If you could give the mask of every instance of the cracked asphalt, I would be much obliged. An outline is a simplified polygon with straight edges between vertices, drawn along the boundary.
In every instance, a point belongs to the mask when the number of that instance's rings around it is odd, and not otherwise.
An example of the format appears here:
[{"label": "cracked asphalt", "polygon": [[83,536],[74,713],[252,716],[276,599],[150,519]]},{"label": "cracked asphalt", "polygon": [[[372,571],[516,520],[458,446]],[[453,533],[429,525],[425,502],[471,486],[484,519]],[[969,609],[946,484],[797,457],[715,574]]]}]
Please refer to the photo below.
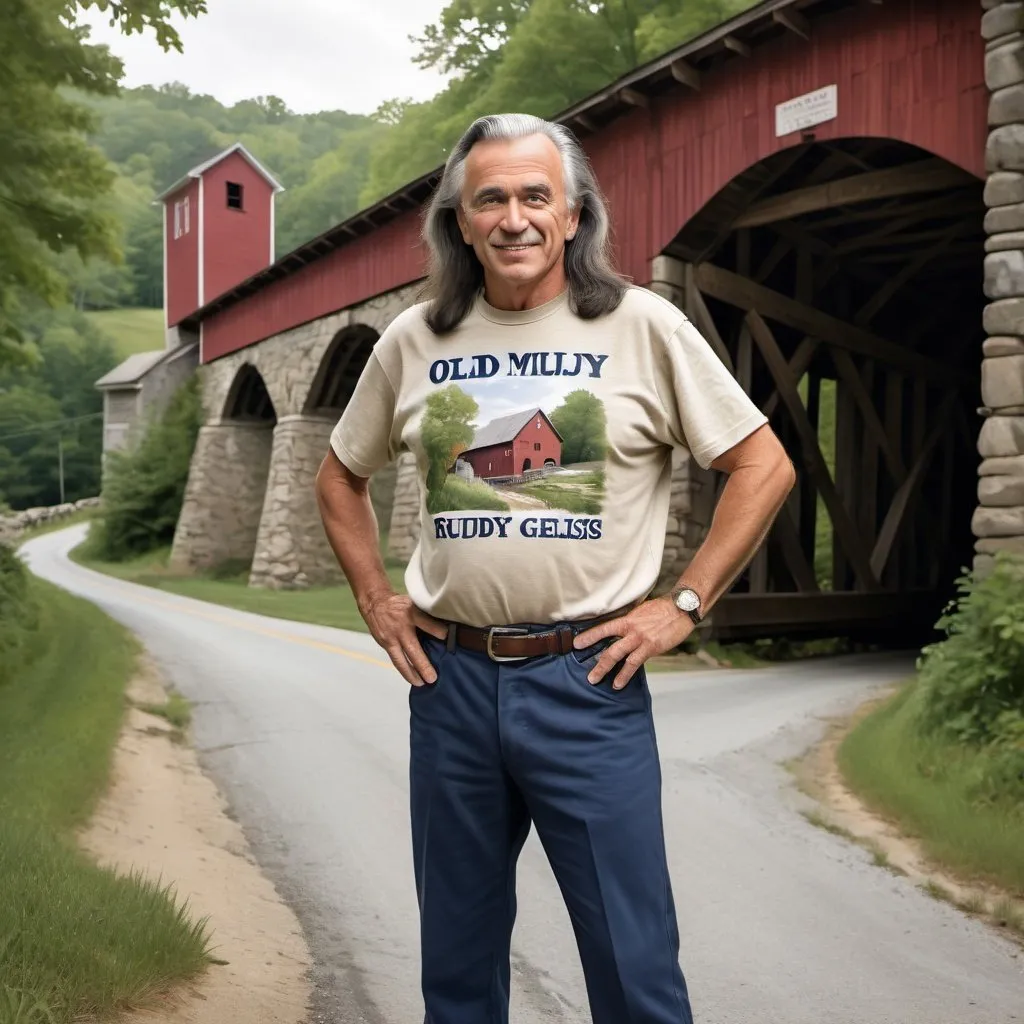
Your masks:
[{"label": "cracked asphalt", "polygon": [[[825,717],[844,712],[910,671],[910,657],[854,658],[762,670],[651,675],[664,776],[666,834],[681,931],[681,958],[698,1024],[1003,1024],[1024,1019],[1024,953],[1000,934],[872,864],[866,851],[809,824],[798,811],[807,804],[779,765],[822,735]],[[418,987],[418,934],[407,819],[407,686],[369,636],[256,616],[117,581],[70,563],[65,554],[85,533],[80,526],[29,541],[23,555],[37,574],[97,604],[136,633],[172,685],[194,703],[194,740],[204,767],[218,784],[250,840],[257,859],[299,916],[315,959],[315,1006],[309,1021],[321,1024],[412,1024],[423,1019]],[[519,867],[520,910],[513,943],[513,1024],[581,1024],[590,1020],[571,927],[541,847],[531,834]]]}]

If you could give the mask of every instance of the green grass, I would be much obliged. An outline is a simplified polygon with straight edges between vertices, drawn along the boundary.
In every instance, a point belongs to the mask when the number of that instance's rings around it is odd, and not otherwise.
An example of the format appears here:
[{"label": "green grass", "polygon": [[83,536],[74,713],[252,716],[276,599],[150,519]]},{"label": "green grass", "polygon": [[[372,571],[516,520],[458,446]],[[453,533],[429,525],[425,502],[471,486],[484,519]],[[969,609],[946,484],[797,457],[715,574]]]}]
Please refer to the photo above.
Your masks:
[{"label": "green grass", "polygon": [[164,313],[162,309],[139,308],[124,308],[88,312],[85,316],[114,342],[117,351],[121,359],[136,353],[156,350],[165,348]]},{"label": "green grass", "polygon": [[986,760],[985,752],[958,746],[921,734],[916,725],[915,684],[910,684],[859,723],[844,740],[838,751],[838,764],[850,787],[873,808],[896,820],[903,831],[917,838],[929,858],[958,874],[994,883],[1018,895],[1024,895],[1024,810],[1011,799],[983,803],[971,796]]},{"label": "green grass", "polygon": [[603,501],[603,493],[595,490],[582,490],[574,486],[550,482],[541,482],[518,487],[517,492],[534,497],[548,504],[550,508],[582,515],[596,515],[601,513]]},{"label": "green grass", "polygon": [[118,875],[93,863],[74,842],[73,829],[86,823],[106,785],[125,706],[125,689],[135,665],[139,647],[123,628],[92,605],[35,578],[30,585],[40,601],[41,613],[32,657],[26,667],[0,689],[0,1024],[68,1024],[89,1015],[100,1016],[143,1001],[172,982],[199,974],[209,962],[205,921],[193,922],[168,887],[133,875]]},{"label": "green grass", "polygon": [[489,485],[473,481],[468,481],[453,475],[448,475],[439,491],[429,497],[429,512],[433,514],[451,511],[472,510],[509,511],[509,505],[495,493]]},{"label": "green grass", "polygon": [[[91,557],[86,544],[72,551],[71,558],[78,563],[116,577],[160,590],[249,612],[283,619],[367,632],[367,627],[358,610],[354,595],[347,585],[311,588],[303,590],[272,590],[246,587],[247,572],[243,571],[223,578],[210,578],[218,573],[205,576],[184,575],[170,571],[166,566],[170,548],[164,548],[129,561],[117,563],[99,561]],[[392,585],[398,592],[404,593],[404,568],[392,565],[386,569]]]},{"label": "green grass", "polygon": [[176,739],[180,739],[191,720],[191,706],[187,700],[176,692],[170,692],[166,703],[160,704],[145,702],[136,705],[139,709],[149,714],[164,718],[175,729],[173,734]]}]

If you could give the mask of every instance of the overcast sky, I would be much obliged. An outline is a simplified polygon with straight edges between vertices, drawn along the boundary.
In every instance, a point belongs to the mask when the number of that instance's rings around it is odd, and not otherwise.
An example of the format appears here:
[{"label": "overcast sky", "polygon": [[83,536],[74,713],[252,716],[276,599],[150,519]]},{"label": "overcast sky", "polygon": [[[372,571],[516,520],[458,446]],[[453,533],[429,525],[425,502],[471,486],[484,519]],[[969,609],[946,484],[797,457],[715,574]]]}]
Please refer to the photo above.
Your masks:
[{"label": "overcast sky", "polygon": [[208,0],[208,13],[195,19],[174,18],[185,52],[163,53],[152,34],[125,36],[107,25],[103,16],[93,9],[82,15],[81,20],[93,27],[92,41],[106,43],[125,62],[125,87],[181,81],[195,92],[211,94],[226,105],[260,95],[276,95],[299,114],[332,108],[368,114],[387,98],[427,99],[444,86],[442,77],[423,70],[412,63],[414,47],[407,39],[437,18],[447,0]]}]

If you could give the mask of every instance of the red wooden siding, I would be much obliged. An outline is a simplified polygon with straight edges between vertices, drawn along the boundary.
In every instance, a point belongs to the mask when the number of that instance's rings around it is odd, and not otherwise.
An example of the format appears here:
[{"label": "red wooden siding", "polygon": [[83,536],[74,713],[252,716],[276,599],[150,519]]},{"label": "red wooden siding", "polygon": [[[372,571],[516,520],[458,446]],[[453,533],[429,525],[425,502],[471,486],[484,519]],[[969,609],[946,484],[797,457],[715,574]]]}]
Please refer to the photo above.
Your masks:
[{"label": "red wooden siding", "polygon": [[547,459],[552,459],[557,466],[561,463],[561,441],[544,416],[537,416],[518,434],[515,441],[514,459],[517,476],[526,470],[526,461],[529,460],[531,469],[542,467]]},{"label": "red wooden siding", "polygon": [[[165,304],[169,326],[173,326],[199,306],[198,268],[199,264],[199,196],[198,182],[192,181],[164,200],[164,208],[166,248],[164,256],[165,276]],[[188,232],[175,239],[175,204],[188,198]]]},{"label": "red wooden siding", "polygon": [[[650,262],[705,203],[746,167],[800,141],[797,135],[775,138],[775,104],[828,84],[838,87],[838,118],[814,129],[817,138],[888,137],[907,141],[982,177],[986,136],[987,92],[984,83],[984,42],[980,35],[981,7],[968,0],[891,0],[812,20],[810,41],[788,34],[703,77],[700,92],[680,88],[583,140],[611,208],[614,238],[621,270],[639,284],[649,281]],[[282,331],[414,281],[423,274],[423,253],[418,239],[419,213],[414,211],[204,321],[204,361],[210,360]]]},{"label": "red wooden siding", "polygon": [[538,469],[550,458],[557,466],[561,461],[561,442],[545,416],[538,415],[522,428],[514,439],[503,443],[465,451],[459,457],[472,466],[475,476],[485,478],[522,475],[529,459],[531,469]]},{"label": "red wooden siding", "polygon": [[420,212],[415,209],[402,215],[372,234],[360,238],[288,277],[274,282],[255,294],[204,321],[204,363],[257,341],[414,281],[423,275],[422,263],[424,255],[419,238]]},{"label": "red wooden siding", "polygon": [[476,477],[485,479],[495,477],[502,477],[515,475],[515,471],[511,445],[503,444],[478,449],[464,453],[459,457],[471,466]]},{"label": "red wooden siding", "polygon": [[798,134],[776,139],[774,107],[778,103],[829,84],[837,84],[838,118],[813,129],[819,141],[847,137],[890,137],[913,144],[983,177],[988,97],[984,81],[984,42],[980,35],[979,7],[964,0],[901,0],[863,7],[812,21],[810,41],[788,34],[703,79],[700,92],[680,91],[613,123],[585,143],[611,208],[620,269],[640,284],[649,281],[650,262],[700,208],[734,177],[753,164],[800,141]]},{"label": "red wooden siding", "polygon": [[[233,154],[203,173],[203,268],[204,288],[201,302],[207,302],[271,264],[271,222],[272,186],[238,152]],[[227,182],[239,183],[243,188],[243,209],[239,210],[227,207]]]}]

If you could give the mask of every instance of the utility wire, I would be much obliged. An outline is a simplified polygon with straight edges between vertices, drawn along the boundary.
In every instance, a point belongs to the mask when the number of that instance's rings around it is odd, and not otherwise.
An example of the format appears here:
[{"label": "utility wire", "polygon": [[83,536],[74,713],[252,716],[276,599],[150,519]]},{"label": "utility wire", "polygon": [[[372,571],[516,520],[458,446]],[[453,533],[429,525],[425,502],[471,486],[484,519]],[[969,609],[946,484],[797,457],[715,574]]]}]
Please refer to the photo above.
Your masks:
[{"label": "utility wire", "polygon": [[76,417],[39,424],[32,428],[4,435],[0,435],[0,441],[26,436],[53,428],[84,421],[99,418],[103,416],[103,411],[98,413],[88,414]]}]

